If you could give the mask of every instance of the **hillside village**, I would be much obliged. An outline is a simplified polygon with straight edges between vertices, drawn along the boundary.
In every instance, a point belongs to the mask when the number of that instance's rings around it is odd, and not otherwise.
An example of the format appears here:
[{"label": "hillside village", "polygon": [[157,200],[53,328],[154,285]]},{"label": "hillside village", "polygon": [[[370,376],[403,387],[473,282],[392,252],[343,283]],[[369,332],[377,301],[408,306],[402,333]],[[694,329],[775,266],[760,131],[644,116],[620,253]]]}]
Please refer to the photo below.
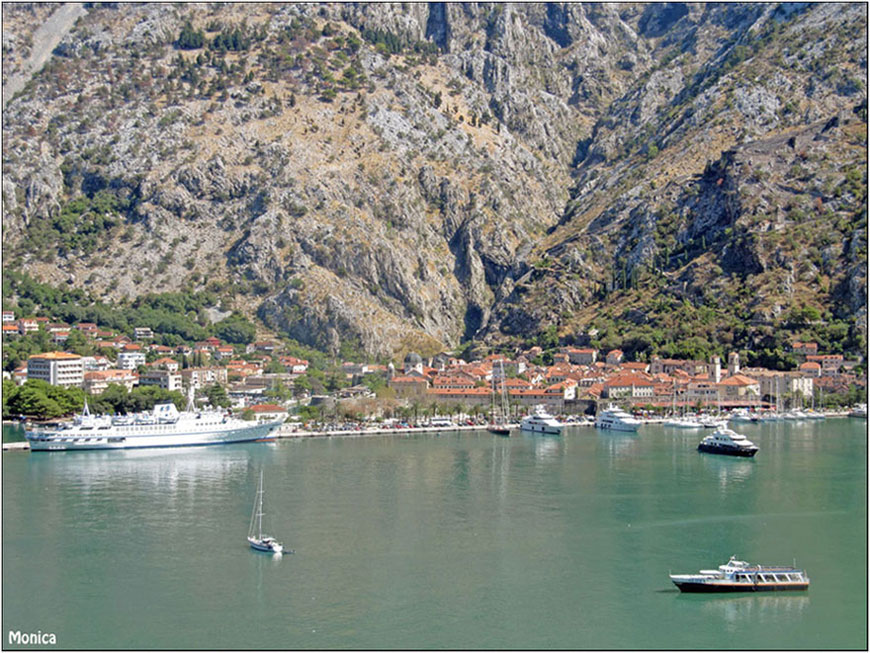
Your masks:
[{"label": "hillside village", "polygon": [[[414,414],[486,413],[496,392],[504,390],[515,417],[543,404],[554,413],[592,413],[603,399],[640,409],[661,411],[707,409],[821,407],[846,396],[851,389],[866,389],[866,373],[861,362],[819,351],[816,342],[792,342],[790,353],[798,363],[796,369],[778,370],[742,366],[739,353],[731,352],[725,362],[714,356],[708,361],[652,357],[650,361],[628,361],[619,349],[603,352],[591,347],[562,346],[547,352],[536,346],[512,356],[493,353],[479,360],[466,361],[446,353],[425,359],[412,351],[398,364],[379,365],[346,361],[338,363],[327,388],[312,382],[308,361],[288,354],[280,343],[264,339],[245,345],[231,345],[214,336],[192,345],[167,346],[153,342],[156,334],[148,327],[135,328],[131,338],[87,321],[70,325],[39,317],[17,319],[12,311],[3,311],[4,342],[43,331],[56,350],[33,354],[15,370],[3,374],[19,386],[34,378],[56,386],[77,387],[96,398],[115,383],[129,391],[138,386],[156,386],[168,391],[204,393],[208,387],[221,386],[232,406],[247,412],[249,417],[267,419],[308,406],[321,406],[316,414],[371,419]],[[63,350],[70,339],[84,339],[102,354],[85,356]]]}]

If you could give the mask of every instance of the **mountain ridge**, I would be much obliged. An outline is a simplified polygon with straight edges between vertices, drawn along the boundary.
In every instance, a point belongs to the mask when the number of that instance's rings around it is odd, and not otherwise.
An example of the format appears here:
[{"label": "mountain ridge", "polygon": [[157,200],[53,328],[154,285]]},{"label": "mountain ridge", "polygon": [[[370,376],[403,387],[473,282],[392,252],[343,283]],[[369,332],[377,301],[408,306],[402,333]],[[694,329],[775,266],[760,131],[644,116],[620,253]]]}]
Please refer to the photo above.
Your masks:
[{"label": "mountain ridge", "polygon": [[[371,356],[401,356],[413,347],[432,352],[474,341],[493,347],[525,344],[553,336],[570,343],[606,322],[607,343],[638,336],[640,326],[664,330],[668,315],[652,308],[689,302],[695,309],[717,305],[734,346],[755,346],[783,336],[736,326],[764,321],[795,333],[783,316],[809,307],[849,330],[840,346],[862,350],[866,331],[866,15],[854,5],[558,5],[432,5],[91,6],[45,68],[8,104],[4,120],[4,259],[53,283],[71,283],[118,300],[147,290],[212,289],[277,332],[333,353],[345,346]],[[23,7],[3,6],[16,31],[3,46],[24,41]],[[646,338],[639,355],[676,344],[677,332]],[[688,331],[710,336],[705,324]]]}]

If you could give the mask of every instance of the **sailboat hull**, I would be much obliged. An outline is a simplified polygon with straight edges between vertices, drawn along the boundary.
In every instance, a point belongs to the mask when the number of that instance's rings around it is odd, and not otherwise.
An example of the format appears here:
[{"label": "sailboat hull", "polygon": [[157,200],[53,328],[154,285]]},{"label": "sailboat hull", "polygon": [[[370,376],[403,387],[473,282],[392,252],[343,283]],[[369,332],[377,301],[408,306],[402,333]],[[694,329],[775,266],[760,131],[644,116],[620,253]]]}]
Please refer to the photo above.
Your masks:
[{"label": "sailboat hull", "polygon": [[247,540],[253,550],[272,553],[282,553],[283,549],[283,545],[274,538],[263,533],[262,521],[263,511],[264,478],[262,469],[261,468],[258,487],[250,524]]},{"label": "sailboat hull", "polygon": [[258,540],[255,538],[248,538],[249,543],[251,548],[257,551],[273,553],[280,553],[284,550],[281,544],[274,542],[266,542]]}]

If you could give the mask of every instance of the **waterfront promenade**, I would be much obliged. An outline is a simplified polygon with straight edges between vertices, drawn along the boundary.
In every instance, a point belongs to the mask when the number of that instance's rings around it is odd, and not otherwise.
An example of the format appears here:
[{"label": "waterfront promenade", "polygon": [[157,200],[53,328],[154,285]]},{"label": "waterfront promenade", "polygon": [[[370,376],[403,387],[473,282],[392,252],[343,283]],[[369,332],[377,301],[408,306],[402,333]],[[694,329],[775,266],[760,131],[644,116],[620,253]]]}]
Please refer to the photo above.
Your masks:
[{"label": "waterfront promenade", "polygon": [[[391,435],[395,436],[432,433],[437,434],[443,434],[466,431],[486,430],[486,425],[477,425],[428,426],[395,428],[374,427],[354,429],[310,430],[298,428],[290,424],[286,424],[278,429],[275,439],[349,437],[362,437]],[[3,451],[25,451],[30,449],[28,443],[23,441],[16,442],[6,442],[2,444]],[[829,411],[824,414],[828,418],[849,417],[848,411]],[[565,427],[591,427],[595,425],[591,422],[566,422]],[[644,420],[644,424],[656,424],[662,422],[664,418],[649,418]],[[506,425],[513,430],[519,430],[519,423]]]},{"label": "waterfront promenade", "polygon": [[[344,437],[358,437],[392,435],[405,435],[415,433],[449,433],[463,431],[472,431],[485,429],[486,425],[460,425],[437,427],[424,426],[420,427],[388,428],[379,428],[375,427],[358,429],[314,430],[297,429],[285,424],[277,432],[275,439],[309,438]],[[14,451],[29,450],[29,444],[24,441],[3,443],[2,447],[3,451]],[[519,423],[506,425],[512,429],[519,429]]]}]

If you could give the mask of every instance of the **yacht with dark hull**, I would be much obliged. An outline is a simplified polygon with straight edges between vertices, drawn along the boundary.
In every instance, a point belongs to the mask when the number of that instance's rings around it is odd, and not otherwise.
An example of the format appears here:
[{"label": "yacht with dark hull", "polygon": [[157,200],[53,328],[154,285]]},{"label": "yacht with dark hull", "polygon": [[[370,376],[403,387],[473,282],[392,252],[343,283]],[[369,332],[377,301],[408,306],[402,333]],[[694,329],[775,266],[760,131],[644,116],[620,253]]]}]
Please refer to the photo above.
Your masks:
[{"label": "yacht with dark hull", "polygon": [[733,555],[726,564],[719,566],[717,570],[702,570],[697,574],[675,575],[669,574],[671,580],[681,592],[700,593],[779,591],[796,591],[807,590],[810,580],[805,571],[791,566],[752,565],[744,561],[736,560]]},{"label": "yacht with dark hull", "polygon": [[704,437],[698,446],[698,452],[745,457],[752,457],[758,452],[758,447],[743,435],[725,427],[719,427],[712,433]]}]

